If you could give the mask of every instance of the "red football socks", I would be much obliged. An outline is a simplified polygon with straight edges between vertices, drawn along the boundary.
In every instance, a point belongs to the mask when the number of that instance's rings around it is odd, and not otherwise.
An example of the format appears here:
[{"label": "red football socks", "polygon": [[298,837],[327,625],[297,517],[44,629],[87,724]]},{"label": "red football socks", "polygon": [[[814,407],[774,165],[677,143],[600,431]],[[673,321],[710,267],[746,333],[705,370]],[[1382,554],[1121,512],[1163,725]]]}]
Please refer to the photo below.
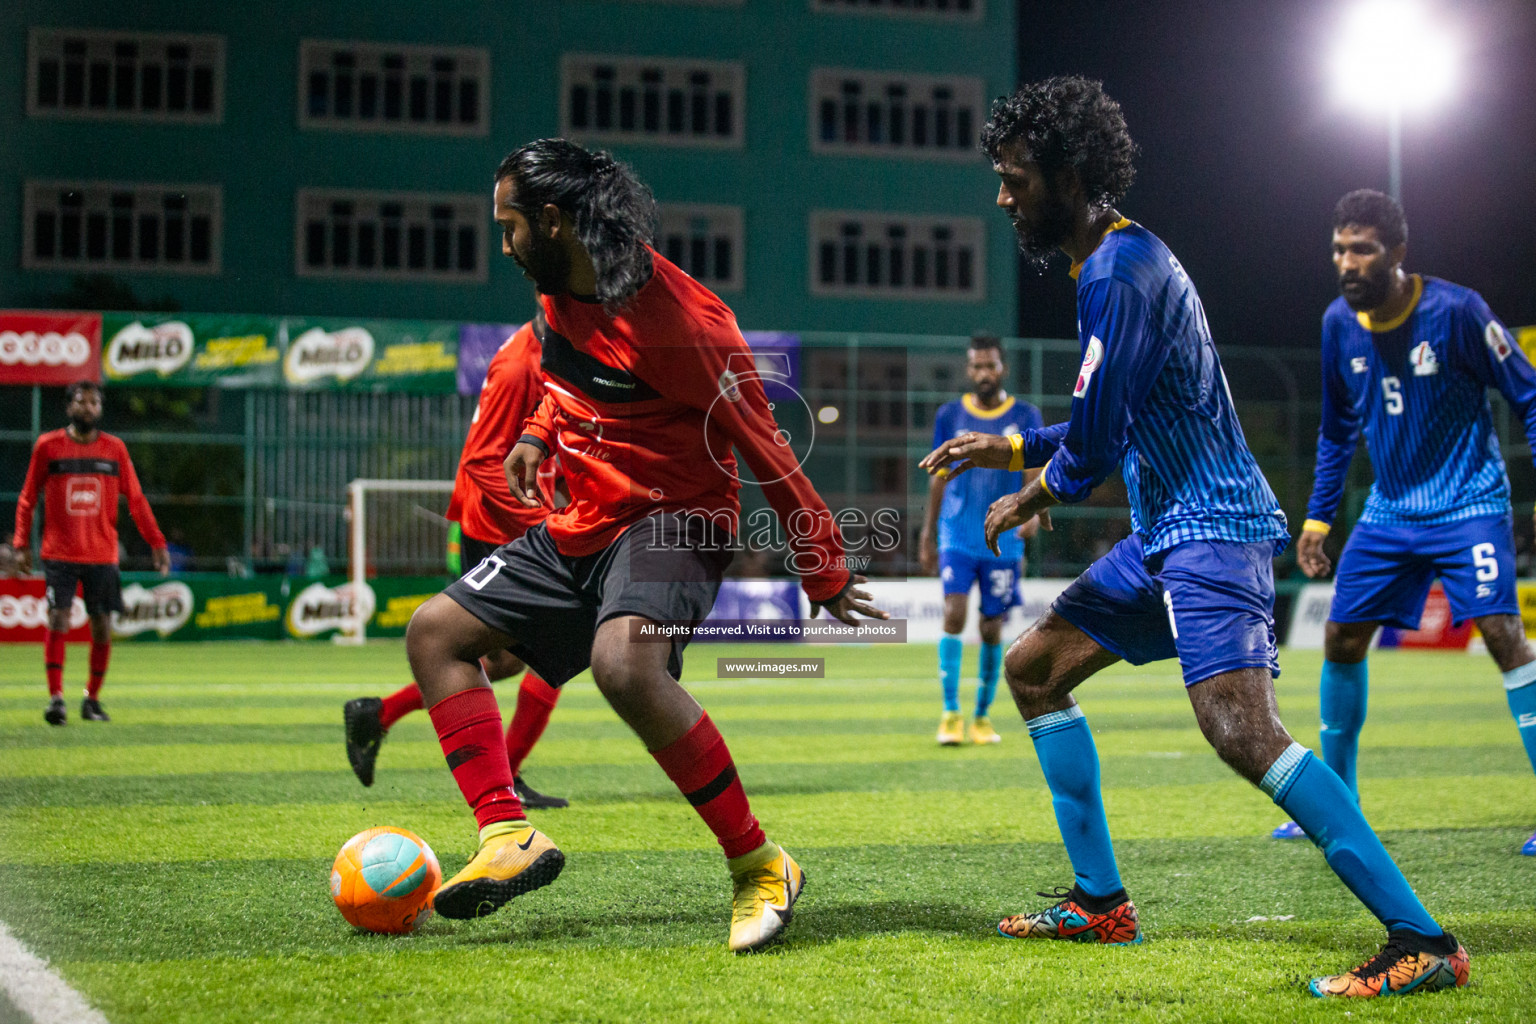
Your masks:
[{"label": "red football socks", "polygon": [[429,713],[450,769],[480,828],[495,822],[525,818],[526,814],[513,788],[513,776],[507,760],[499,710],[490,687],[476,687],[452,695],[431,707]]},{"label": "red football socks", "polygon": [[423,709],[424,703],[419,688],[414,681],[394,693],[382,698],[382,706],[380,714],[380,725],[387,730],[408,713]]},{"label": "red football socks", "polygon": [[110,641],[103,643],[98,643],[93,640],[89,655],[89,674],[86,691],[87,698],[96,700],[101,689],[108,666],[111,650]]},{"label": "red football socks", "polygon": [[45,647],[45,672],[50,696],[63,696],[63,670],[65,658],[65,633],[50,630],[46,632]]},{"label": "red football socks", "polygon": [[706,712],[683,737],[652,755],[717,837],[727,858],[737,857],[761,847],[767,840],[751,810],[724,740]]},{"label": "red football socks", "polygon": [[549,684],[530,669],[522,678],[513,717],[507,729],[505,740],[509,764],[514,777],[519,773],[521,765],[544,731],[559,697],[560,689]]}]

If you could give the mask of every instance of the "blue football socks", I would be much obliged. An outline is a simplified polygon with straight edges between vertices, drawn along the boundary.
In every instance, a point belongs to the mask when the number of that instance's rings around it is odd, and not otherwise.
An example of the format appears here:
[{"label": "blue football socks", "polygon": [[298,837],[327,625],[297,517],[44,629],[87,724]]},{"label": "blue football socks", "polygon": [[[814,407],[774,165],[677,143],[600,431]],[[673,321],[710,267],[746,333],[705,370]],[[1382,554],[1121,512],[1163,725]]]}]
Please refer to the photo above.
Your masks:
[{"label": "blue football socks", "polygon": [[1509,707],[1517,725],[1521,739],[1534,770],[1536,770],[1536,661],[1504,673],[1504,683]]},{"label": "blue football socks", "polygon": [[1345,783],[1358,802],[1357,766],[1358,738],[1366,717],[1368,692],[1367,661],[1349,664],[1325,660],[1322,667],[1320,691],[1321,744],[1324,761]]},{"label": "blue football socks", "polygon": [[1365,819],[1353,795],[1334,771],[1299,743],[1294,743],[1270,766],[1259,787],[1296,822],[1322,851],[1329,866],[1366,907],[1391,931],[1407,930],[1433,939],[1444,932],[1424,907]]},{"label": "blue football socks", "polygon": [[943,695],[944,712],[960,712],[959,689],[963,643],[959,636],[945,634],[940,640],[938,647],[940,678]]},{"label": "blue football socks", "polygon": [[999,678],[1002,660],[1002,647],[1000,643],[983,643],[980,650],[979,667],[979,684],[977,694],[975,716],[980,717],[987,716],[995,695]]},{"label": "blue football socks", "polygon": [[1100,791],[1100,769],[1095,744],[1080,708],[1075,706],[1025,721],[1052,797],[1053,807],[1079,890],[1088,896],[1105,897],[1123,890],[1112,847]]}]

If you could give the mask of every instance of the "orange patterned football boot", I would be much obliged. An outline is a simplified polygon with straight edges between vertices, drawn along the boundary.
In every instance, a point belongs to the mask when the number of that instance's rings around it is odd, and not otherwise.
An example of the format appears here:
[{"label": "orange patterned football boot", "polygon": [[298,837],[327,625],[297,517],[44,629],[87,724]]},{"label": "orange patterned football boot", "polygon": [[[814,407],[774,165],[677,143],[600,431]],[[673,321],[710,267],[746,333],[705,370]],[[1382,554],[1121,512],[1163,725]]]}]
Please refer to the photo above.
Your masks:
[{"label": "orange patterned football boot", "polygon": [[1388,941],[1379,953],[1360,967],[1340,975],[1315,978],[1310,981],[1309,989],[1315,997],[1373,998],[1467,986],[1469,978],[1469,959],[1467,951],[1446,932],[1447,945],[1455,945],[1454,953],[1440,954],[1414,949],[1421,941],[1418,936],[1406,937],[1406,933],[1389,933]]},{"label": "orange patterned football boot", "polygon": [[1142,943],[1143,938],[1134,904],[1127,899],[1105,913],[1094,913],[1083,908],[1077,901],[1078,894],[1075,888],[1036,893],[1043,897],[1060,899],[1057,904],[1042,911],[1005,918],[997,927],[1001,935],[1012,938],[1039,938],[1116,945],[1130,945]]}]

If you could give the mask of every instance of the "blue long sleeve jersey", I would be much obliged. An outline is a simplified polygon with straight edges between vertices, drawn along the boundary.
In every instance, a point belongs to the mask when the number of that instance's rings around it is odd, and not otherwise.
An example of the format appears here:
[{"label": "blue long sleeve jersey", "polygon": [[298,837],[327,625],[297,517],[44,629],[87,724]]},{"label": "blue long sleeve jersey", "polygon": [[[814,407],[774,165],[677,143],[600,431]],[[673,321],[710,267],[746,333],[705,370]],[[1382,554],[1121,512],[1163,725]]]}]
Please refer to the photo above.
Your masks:
[{"label": "blue long sleeve jersey", "polygon": [[1083,357],[1068,422],[1026,434],[1025,465],[1038,465],[1049,459],[1041,480],[1052,496],[1063,502],[1080,502],[1120,464],[1127,487],[1133,528],[1141,536],[1148,556],[1187,541],[1275,542],[1277,554],[1290,540],[1285,517],[1246,443],[1195,287],[1173,254],[1154,234],[1124,218],[1115,224],[1077,271],[1078,328]]},{"label": "blue long sleeve jersey", "polygon": [[[1022,486],[1022,473],[1003,470],[969,471],[945,484],[938,524],[938,547],[942,550],[962,550],[980,557],[991,557],[984,538],[984,521],[990,505],[1000,497],[1017,492]],[[973,395],[967,394],[962,399],[944,404],[935,413],[934,447],[969,431],[1008,435],[1040,428],[1044,420],[1036,407],[1013,396],[1007,397],[996,409],[986,410],[977,404]],[[1005,558],[1018,559],[1023,556],[1023,541],[1014,530],[1007,530],[998,539],[1000,554]]]},{"label": "blue long sleeve jersey", "polygon": [[1405,313],[1392,321],[1377,322],[1352,310],[1341,296],[1328,307],[1322,323],[1323,409],[1309,519],[1331,524],[1342,494],[1345,474],[1363,428],[1375,478],[1362,515],[1362,522],[1401,525],[1435,525],[1510,511],[1510,487],[1485,389],[1498,388],[1525,425],[1527,436],[1536,444],[1536,370],[1478,293],[1435,277],[1412,276],[1413,302]]}]

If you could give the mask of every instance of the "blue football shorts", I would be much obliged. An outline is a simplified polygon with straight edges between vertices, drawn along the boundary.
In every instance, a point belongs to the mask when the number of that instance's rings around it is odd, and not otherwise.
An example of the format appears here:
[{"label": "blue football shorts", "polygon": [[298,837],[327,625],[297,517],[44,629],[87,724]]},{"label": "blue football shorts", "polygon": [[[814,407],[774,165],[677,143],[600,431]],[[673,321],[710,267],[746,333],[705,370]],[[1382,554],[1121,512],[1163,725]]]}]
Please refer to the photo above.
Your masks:
[{"label": "blue football shorts", "polygon": [[1256,667],[1267,668],[1273,677],[1280,674],[1274,625],[1273,542],[1247,543],[1212,541],[1186,541],[1144,560],[1141,538],[1134,533],[1093,564],[1058,597],[1051,609],[1105,648],[1135,666],[1177,656],[1187,687],[1228,671]]},{"label": "blue football shorts", "polygon": [[940,574],[944,594],[968,594],[974,582],[981,589],[980,615],[985,618],[994,618],[1002,615],[1022,600],[1019,591],[1020,560],[994,557],[989,552],[979,555],[960,549],[941,549],[939,554]]},{"label": "blue football shorts", "polygon": [[1475,517],[1443,525],[1413,526],[1358,523],[1349,537],[1339,562],[1329,619],[1340,623],[1377,622],[1403,629],[1416,629],[1430,588],[1436,576],[1442,581],[1456,624],[1486,615],[1519,614],[1511,514]]}]

